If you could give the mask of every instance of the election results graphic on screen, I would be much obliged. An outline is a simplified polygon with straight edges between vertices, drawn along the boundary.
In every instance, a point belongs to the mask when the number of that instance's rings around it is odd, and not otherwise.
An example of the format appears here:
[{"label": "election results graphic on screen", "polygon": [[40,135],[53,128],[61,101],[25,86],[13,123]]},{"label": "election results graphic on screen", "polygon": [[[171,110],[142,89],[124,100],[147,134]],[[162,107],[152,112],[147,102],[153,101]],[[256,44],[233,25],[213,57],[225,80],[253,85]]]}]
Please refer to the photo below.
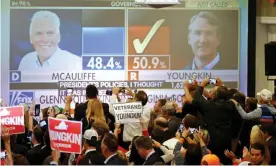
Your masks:
[{"label": "election results graphic on screen", "polygon": [[[214,78],[219,77],[224,81],[225,85],[234,88],[240,87],[240,70],[242,64],[241,59],[241,50],[244,50],[240,32],[245,13],[240,13],[243,9],[238,2],[237,6],[211,7],[204,7],[200,6],[191,8],[184,2],[178,5],[161,9],[155,9],[146,5],[136,4],[132,1],[103,1],[97,0],[89,2],[82,0],[65,3],[59,0],[55,1],[37,1],[29,0],[23,5],[16,4],[14,0],[10,0],[10,19],[9,76],[9,88],[12,93],[19,93],[19,97],[30,96],[29,92],[33,92],[33,99],[37,100],[42,104],[63,104],[67,88],[73,88],[74,102],[85,102],[85,89],[87,85],[94,84],[100,91],[99,97],[109,103],[110,96],[105,95],[105,90],[111,90],[113,86],[126,87],[133,89],[142,89],[147,91],[153,103],[160,98],[172,98],[181,104],[184,80],[195,79],[202,80],[209,77]],[[17,104],[20,100],[16,97],[10,98],[10,104]]]}]

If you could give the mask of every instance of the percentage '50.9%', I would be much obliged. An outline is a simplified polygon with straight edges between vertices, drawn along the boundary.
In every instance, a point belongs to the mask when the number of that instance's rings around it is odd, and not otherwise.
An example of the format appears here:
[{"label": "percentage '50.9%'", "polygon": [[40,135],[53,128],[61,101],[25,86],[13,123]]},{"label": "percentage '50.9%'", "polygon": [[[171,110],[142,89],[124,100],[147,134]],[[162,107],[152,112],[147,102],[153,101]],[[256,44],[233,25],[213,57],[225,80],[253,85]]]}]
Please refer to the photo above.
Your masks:
[{"label": "percentage '50.9%'", "polygon": [[133,56],[129,56],[128,59],[128,69],[131,70],[166,70],[170,69],[169,65],[169,56]]}]

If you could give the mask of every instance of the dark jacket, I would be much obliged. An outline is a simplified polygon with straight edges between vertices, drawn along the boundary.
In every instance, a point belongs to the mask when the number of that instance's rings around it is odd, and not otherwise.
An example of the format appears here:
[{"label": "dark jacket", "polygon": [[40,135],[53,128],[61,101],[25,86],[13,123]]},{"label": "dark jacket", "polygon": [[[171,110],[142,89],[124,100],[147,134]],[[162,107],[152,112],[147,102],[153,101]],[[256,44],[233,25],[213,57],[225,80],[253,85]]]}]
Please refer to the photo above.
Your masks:
[{"label": "dark jacket", "polygon": [[103,155],[95,150],[96,151],[91,151],[84,155],[80,160],[78,164],[79,165],[105,165],[104,163],[105,159]]},{"label": "dark jacket", "polygon": [[267,142],[268,148],[270,152],[271,160],[269,164],[272,165],[276,165],[276,157],[275,159],[276,153],[276,136],[272,136]]},{"label": "dark jacket", "polygon": [[182,121],[183,120],[174,116],[172,117],[171,118],[168,122],[168,127],[171,132],[176,133],[178,131],[180,124]]},{"label": "dark jacket", "polygon": [[126,161],[122,159],[116,154],[116,155],[112,157],[107,161],[106,165],[127,165],[127,162]]},{"label": "dark jacket", "polygon": [[26,155],[27,161],[28,159],[30,165],[41,165],[43,161],[41,161],[41,149],[43,145],[41,144],[39,145],[38,145],[34,147],[28,151],[27,151]]},{"label": "dark jacket", "polygon": [[154,165],[156,163],[160,162],[164,163],[164,160],[159,156],[161,155],[158,155],[155,151],[153,154],[149,156],[147,160],[145,161],[143,165]]},{"label": "dark jacket", "polygon": [[202,97],[203,87],[199,86],[200,87],[197,87],[195,95],[192,103],[199,106],[199,111],[202,113],[206,127],[210,135],[210,143],[208,148],[221,159],[223,164],[229,164],[225,162],[227,161],[227,160],[224,154],[224,150],[227,149],[231,149],[232,129],[232,122],[234,122],[234,111],[236,111],[236,109],[232,103],[233,102],[221,99],[219,99],[207,100]]}]

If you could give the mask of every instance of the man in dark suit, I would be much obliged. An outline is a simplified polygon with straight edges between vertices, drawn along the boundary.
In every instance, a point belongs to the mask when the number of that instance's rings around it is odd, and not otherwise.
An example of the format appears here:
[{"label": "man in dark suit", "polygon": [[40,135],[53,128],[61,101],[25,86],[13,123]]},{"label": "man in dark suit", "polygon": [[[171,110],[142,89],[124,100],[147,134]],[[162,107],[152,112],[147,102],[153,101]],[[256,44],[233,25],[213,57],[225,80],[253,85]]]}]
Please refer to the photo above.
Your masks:
[{"label": "man in dark suit", "polygon": [[33,146],[28,152],[27,150],[26,157],[28,161],[29,161],[30,165],[41,165],[43,161],[39,160],[41,159],[41,149],[43,145],[42,142],[43,144],[43,133],[40,128],[36,127],[35,127],[33,131],[31,141],[33,145]]},{"label": "man in dark suit", "polygon": [[275,159],[276,153],[276,136],[275,127],[272,125],[266,124],[262,124],[260,128],[263,131],[264,135],[265,138],[268,146],[268,148],[270,152],[271,160],[269,164],[272,165],[276,165],[276,157]]},{"label": "man in dark suit", "polygon": [[203,116],[206,128],[208,130],[211,139],[208,147],[212,152],[212,153],[217,155],[220,159],[223,164],[228,164],[229,160],[225,157],[224,152],[225,149],[231,149],[232,129],[232,123],[235,123],[234,113],[236,109],[230,100],[231,94],[227,88],[223,86],[221,80],[217,79],[216,87],[213,88],[210,94],[210,100],[206,100],[202,95],[205,86],[209,85],[209,78],[202,81],[201,85],[197,87],[194,97],[192,97],[190,93],[189,88],[190,83],[186,82],[184,84],[185,95],[187,98],[187,102],[191,103],[198,106],[200,111]]},{"label": "man in dark suit", "polygon": [[96,152],[96,147],[98,139],[98,135],[96,131],[97,130],[91,129],[87,129],[89,130],[86,130],[83,136],[84,138],[84,146],[85,150],[86,150],[84,155],[80,160],[78,164],[79,165],[105,165],[104,161],[105,159],[103,155],[97,151]]},{"label": "man in dark suit", "polygon": [[124,160],[117,155],[118,145],[118,141],[115,135],[109,133],[105,135],[102,141],[101,148],[102,153],[106,159],[104,162],[107,165],[127,165],[127,161]]},{"label": "man in dark suit", "polygon": [[189,28],[188,42],[192,49],[194,54],[195,55],[193,60],[189,65],[185,67],[185,70],[205,70],[222,69],[226,69],[224,65],[228,63],[220,63],[221,59],[221,58],[218,52],[217,53],[217,48],[220,44],[220,35],[219,30],[218,21],[215,15],[210,12],[200,12],[200,13],[192,17],[190,21]]},{"label": "man in dark suit", "polygon": [[[80,120],[86,116],[87,103],[89,102],[84,102],[86,103],[81,103],[76,106],[74,113],[74,120],[78,121],[82,121]],[[96,99],[98,95],[98,90],[96,86],[94,85],[88,85],[86,88],[86,96],[87,100],[92,99]]]},{"label": "man in dark suit", "polygon": [[140,136],[134,141],[137,150],[140,156],[145,159],[145,161],[143,165],[155,165],[153,164],[161,162],[163,163],[164,161],[160,156],[159,154],[155,152],[152,145],[152,141],[151,138],[144,136]]},{"label": "man in dark suit", "polygon": [[179,128],[180,124],[182,120],[181,119],[176,117],[176,111],[173,104],[175,103],[172,102],[167,102],[162,108],[161,114],[163,115],[161,116],[168,120],[168,128],[171,132],[176,133]]}]

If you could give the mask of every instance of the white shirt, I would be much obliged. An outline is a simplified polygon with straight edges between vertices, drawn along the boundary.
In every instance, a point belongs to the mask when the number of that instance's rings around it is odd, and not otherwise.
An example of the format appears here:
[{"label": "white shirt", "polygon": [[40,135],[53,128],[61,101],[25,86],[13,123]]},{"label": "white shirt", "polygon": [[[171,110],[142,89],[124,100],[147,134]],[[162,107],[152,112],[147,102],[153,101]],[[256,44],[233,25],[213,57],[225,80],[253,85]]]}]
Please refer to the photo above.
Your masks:
[{"label": "white shirt", "polygon": [[33,148],[40,145],[40,143],[33,145],[33,147],[31,148]]},{"label": "white shirt", "polygon": [[[126,142],[131,142],[133,138],[133,137],[138,136],[142,136],[142,127],[140,123],[126,123],[128,124],[124,124],[123,137],[123,141]],[[151,108],[150,108],[146,106],[143,107],[142,117],[146,122],[148,126],[148,123],[150,119]]]},{"label": "white shirt", "polygon": [[47,60],[45,61],[41,64],[39,60],[37,52],[33,52],[29,53],[23,57],[20,63],[18,70],[21,71],[26,71],[37,70],[41,69],[65,71],[70,70],[81,70],[82,68],[82,62],[81,58],[67,51],[58,48],[56,52]]},{"label": "white shirt", "polygon": [[[203,68],[200,70],[210,70],[219,62],[220,58],[219,53],[217,53],[216,57],[207,65]],[[193,60],[192,69],[193,70],[197,70],[195,62],[195,60]]]},{"label": "white shirt", "polygon": [[113,156],[117,155],[117,153],[114,153],[114,154],[108,157],[104,162],[106,165],[107,163]]},{"label": "white shirt", "polygon": [[267,138],[266,141],[266,142],[270,140],[272,137],[273,136],[271,136]]},{"label": "white shirt", "polygon": [[111,115],[115,116],[115,113],[113,109],[113,104],[119,103],[116,95],[112,95],[110,98],[109,106],[109,110],[110,114],[113,114]]}]

